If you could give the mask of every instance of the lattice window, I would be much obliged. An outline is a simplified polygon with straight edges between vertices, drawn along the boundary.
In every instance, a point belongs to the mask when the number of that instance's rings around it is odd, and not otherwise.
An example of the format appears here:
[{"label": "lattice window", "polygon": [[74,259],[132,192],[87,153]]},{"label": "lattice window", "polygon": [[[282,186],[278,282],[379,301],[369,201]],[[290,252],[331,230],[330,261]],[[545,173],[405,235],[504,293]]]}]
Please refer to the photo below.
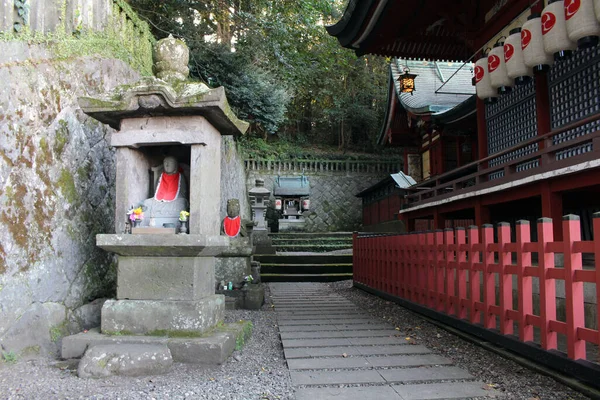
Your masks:
[{"label": "lattice window", "polygon": [[[552,68],[549,75],[550,98],[551,104],[551,125],[553,130],[600,112],[600,47],[596,46],[592,48],[576,51],[572,57],[566,60],[557,62]],[[600,130],[600,121],[593,122],[557,135],[553,139],[553,144],[557,144]],[[558,160],[591,151],[591,145],[581,145],[556,153],[556,159]]]},{"label": "lattice window", "polygon": [[[514,87],[511,93],[499,97],[497,103],[486,106],[486,115],[488,142],[488,154],[492,155],[522,142],[537,135],[535,88],[533,81],[526,85]],[[489,165],[495,166],[537,151],[537,144],[533,144],[524,148],[490,160]]]}]

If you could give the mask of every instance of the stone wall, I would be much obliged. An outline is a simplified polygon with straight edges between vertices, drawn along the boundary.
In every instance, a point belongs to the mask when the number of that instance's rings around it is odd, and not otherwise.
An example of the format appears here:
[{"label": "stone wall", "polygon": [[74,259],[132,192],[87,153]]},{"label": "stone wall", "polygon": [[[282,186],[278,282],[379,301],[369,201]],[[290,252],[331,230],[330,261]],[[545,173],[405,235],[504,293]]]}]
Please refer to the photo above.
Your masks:
[{"label": "stone wall", "polygon": [[[77,96],[107,91],[118,85],[136,81],[140,75],[123,61],[83,57],[69,61],[43,60],[5,63],[0,66],[0,161],[0,351],[21,355],[32,354],[54,354],[64,334],[97,325],[101,301],[88,302],[113,295],[116,266],[112,257],[95,246],[95,234],[102,232],[110,232],[114,225],[114,190],[115,184],[114,151],[107,145],[112,130],[83,114],[77,104]],[[5,43],[0,43],[0,54],[4,54]]]},{"label": "stone wall", "polygon": [[[381,170],[369,172],[334,171],[320,171],[304,172],[310,183],[310,210],[306,215],[305,232],[346,231],[360,230],[362,221],[362,200],[355,195],[385,178],[390,173]],[[260,178],[264,179],[266,188],[273,191],[277,172],[272,170],[252,170],[247,171],[248,177],[246,183],[248,189],[254,186],[255,179]],[[280,173],[281,176],[300,176],[300,172],[285,171]],[[273,210],[268,211],[268,217],[272,214]],[[271,205],[275,196],[271,196]]]}]

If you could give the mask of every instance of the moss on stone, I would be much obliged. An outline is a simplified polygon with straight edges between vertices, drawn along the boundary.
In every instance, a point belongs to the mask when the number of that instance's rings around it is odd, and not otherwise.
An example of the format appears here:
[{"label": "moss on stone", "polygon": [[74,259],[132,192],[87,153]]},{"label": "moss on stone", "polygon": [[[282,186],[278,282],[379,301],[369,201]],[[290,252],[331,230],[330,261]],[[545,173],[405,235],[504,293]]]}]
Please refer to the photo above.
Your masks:
[{"label": "moss on stone", "polygon": [[235,350],[240,351],[250,338],[253,330],[253,326],[251,321],[240,321],[236,324],[243,326],[241,331],[236,338],[236,343]]},{"label": "moss on stone", "polygon": [[68,334],[67,322],[66,320],[59,324],[51,327],[49,331],[50,338],[52,342],[56,342],[60,339]]},{"label": "moss on stone", "polygon": [[71,172],[65,168],[63,168],[58,179],[57,184],[58,187],[65,198],[69,203],[73,204],[78,200],[78,196],[73,176]]},{"label": "moss on stone", "polygon": [[39,356],[41,352],[41,347],[38,345],[33,345],[31,346],[25,347],[25,348],[21,350],[20,355],[22,357],[26,357]]},{"label": "moss on stone", "polygon": [[58,123],[58,128],[56,129],[55,138],[53,149],[57,157],[60,158],[68,141],[69,137],[69,132],[67,122],[64,120],[60,120]]}]

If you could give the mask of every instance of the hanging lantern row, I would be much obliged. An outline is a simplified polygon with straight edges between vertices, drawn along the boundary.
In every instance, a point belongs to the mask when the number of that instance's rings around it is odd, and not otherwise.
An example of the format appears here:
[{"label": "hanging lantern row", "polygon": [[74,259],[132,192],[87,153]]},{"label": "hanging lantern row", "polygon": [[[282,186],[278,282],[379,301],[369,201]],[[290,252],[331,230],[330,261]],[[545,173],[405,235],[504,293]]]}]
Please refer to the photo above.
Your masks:
[{"label": "hanging lantern row", "polygon": [[571,56],[574,50],[592,47],[598,45],[600,33],[600,0],[549,0],[542,13],[532,13],[521,28],[512,29],[504,42],[499,41],[488,54],[476,62],[475,67],[476,90],[478,97],[489,103],[495,101],[499,94],[509,93],[513,85],[521,85],[530,81],[534,73],[546,71],[551,67],[554,61],[559,61]]}]

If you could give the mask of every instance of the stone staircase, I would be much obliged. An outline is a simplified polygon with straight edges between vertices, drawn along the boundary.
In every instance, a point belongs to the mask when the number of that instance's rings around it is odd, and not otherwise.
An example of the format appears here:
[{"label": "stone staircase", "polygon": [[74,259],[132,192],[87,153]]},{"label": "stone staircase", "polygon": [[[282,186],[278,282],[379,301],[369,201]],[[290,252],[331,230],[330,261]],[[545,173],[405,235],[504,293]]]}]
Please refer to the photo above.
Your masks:
[{"label": "stone staircase", "polygon": [[254,255],[254,260],[261,262],[261,276],[264,282],[319,282],[352,279],[352,254],[332,254],[328,252],[352,249],[352,233],[346,232],[336,232],[334,233],[285,233],[269,234],[277,254]]}]

